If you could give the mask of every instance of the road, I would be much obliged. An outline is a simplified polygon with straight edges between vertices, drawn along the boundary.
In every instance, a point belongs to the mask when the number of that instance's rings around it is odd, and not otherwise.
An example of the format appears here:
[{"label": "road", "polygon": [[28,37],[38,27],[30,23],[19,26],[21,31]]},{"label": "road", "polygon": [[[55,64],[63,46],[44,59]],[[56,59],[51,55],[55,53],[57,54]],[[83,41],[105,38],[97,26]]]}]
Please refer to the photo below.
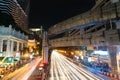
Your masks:
[{"label": "road", "polygon": [[80,65],[77,65],[69,60],[68,59],[68,58],[60,54],[56,51],[53,51],[52,56],[51,54],[51,59],[50,72],[48,80],[111,80],[108,78],[104,79],[104,77],[100,77],[88,71],[84,68],[79,66]]}]

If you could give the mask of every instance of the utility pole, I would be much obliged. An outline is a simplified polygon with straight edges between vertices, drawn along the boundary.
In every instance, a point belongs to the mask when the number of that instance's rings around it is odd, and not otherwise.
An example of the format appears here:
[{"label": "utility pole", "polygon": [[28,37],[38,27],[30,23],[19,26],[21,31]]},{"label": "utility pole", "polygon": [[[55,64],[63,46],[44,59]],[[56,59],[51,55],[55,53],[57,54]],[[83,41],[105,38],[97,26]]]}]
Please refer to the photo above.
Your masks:
[{"label": "utility pole", "polygon": [[43,32],[43,27],[41,25],[40,30],[40,35],[41,33],[40,38],[41,36],[40,46],[42,57],[43,61],[44,60],[44,56],[43,47],[43,41],[44,35],[43,37],[44,30]]},{"label": "utility pole", "polygon": [[44,31],[43,36],[43,46],[42,44],[43,50],[43,57],[44,63],[48,63],[48,44],[47,40],[48,42],[47,37],[47,31]]},{"label": "utility pole", "polygon": [[47,36],[47,31],[44,31],[43,27],[41,25],[40,29],[40,33],[39,37],[42,38],[40,40],[39,51],[42,57],[43,62],[48,63],[48,49]]}]

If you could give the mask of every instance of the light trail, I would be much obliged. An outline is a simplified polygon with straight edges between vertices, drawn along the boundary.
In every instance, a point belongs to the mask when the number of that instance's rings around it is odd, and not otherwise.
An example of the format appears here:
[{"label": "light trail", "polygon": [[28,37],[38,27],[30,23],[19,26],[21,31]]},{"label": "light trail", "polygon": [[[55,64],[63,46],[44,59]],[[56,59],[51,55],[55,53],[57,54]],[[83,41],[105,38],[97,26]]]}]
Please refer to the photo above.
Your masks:
[{"label": "light trail", "polygon": [[2,79],[5,80],[27,80],[33,72],[37,65],[42,59],[38,57],[33,61],[32,61],[19,69],[14,71],[14,72],[11,73],[7,75]]},{"label": "light trail", "polygon": [[[54,75],[53,72],[54,74],[54,69],[53,65],[51,65],[50,71],[51,75],[51,80],[54,80]],[[51,60],[52,62],[50,63],[53,64],[54,58],[54,56],[51,56]]]},{"label": "light trail", "polygon": [[[54,73],[57,80],[59,80],[59,76],[57,72],[58,72],[57,67],[54,68]],[[54,61],[53,66],[56,66],[56,61]]]},{"label": "light trail", "polygon": [[[62,56],[62,55],[58,55],[62,57],[58,57],[62,59],[62,61],[65,61],[61,63],[64,63],[65,65],[64,66],[67,66],[66,70],[67,69],[67,72],[70,74],[69,76],[70,76],[71,80],[76,80],[79,79],[80,80],[80,75],[83,80],[86,80],[86,78],[84,78],[80,73],[78,73],[78,71],[77,72],[75,68],[73,68],[72,66],[70,66],[72,64],[72,65],[76,65],[67,60],[66,62],[66,57]],[[68,64],[70,62],[70,64]],[[79,74],[79,75],[76,75]],[[68,61],[68,62],[67,62]],[[72,75],[72,76],[71,76]]]},{"label": "light trail", "polygon": [[48,80],[105,80],[92,74],[78,66],[73,63],[66,57],[62,55],[55,51],[54,50],[51,56],[50,74],[51,75]]}]

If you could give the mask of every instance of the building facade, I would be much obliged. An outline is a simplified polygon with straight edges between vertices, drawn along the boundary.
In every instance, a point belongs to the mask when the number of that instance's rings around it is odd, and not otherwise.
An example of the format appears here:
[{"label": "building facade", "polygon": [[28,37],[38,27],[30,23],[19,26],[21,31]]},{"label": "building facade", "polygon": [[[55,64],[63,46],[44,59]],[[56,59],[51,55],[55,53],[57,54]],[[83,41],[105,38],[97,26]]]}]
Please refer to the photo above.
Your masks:
[{"label": "building facade", "polygon": [[[23,47],[27,47],[27,42],[28,38],[26,33],[28,33],[28,17],[26,13],[24,12],[29,8],[25,7],[22,7],[26,4],[24,2],[24,5],[19,3],[24,0],[0,0],[0,18],[1,16],[0,25],[0,56],[5,57],[15,57],[19,55],[19,56],[23,54],[19,52],[25,48]],[[9,19],[14,21],[8,21],[7,27],[6,24],[8,17],[11,18],[13,19]],[[25,2],[28,4],[29,4],[29,2]]]},{"label": "building facade", "polygon": [[12,25],[9,25],[9,27],[1,26],[0,27],[0,54],[1,52],[0,56],[7,57],[12,57],[17,55],[15,54],[21,50],[23,50],[24,47],[27,47],[27,41],[28,37],[23,33],[19,32],[21,31],[17,31],[14,29],[12,29]]},{"label": "building facade", "polygon": [[28,17],[25,12],[20,5],[17,0],[0,0],[0,9],[1,13],[2,13],[12,16],[15,22],[18,26],[19,27],[23,30],[25,31],[29,30],[27,29],[28,27]]}]

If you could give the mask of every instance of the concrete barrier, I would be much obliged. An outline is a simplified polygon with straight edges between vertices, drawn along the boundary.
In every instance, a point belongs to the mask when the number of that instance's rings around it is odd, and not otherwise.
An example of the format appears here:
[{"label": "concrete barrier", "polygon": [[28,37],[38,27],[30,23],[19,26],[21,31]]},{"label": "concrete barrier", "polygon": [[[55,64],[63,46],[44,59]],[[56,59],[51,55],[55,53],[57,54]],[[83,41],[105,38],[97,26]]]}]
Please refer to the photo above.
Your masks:
[{"label": "concrete barrier", "polygon": [[114,74],[114,78],[118,80],[119,80],[118,74]]},{"label": "concrete barrier", "polygon": [[120,80],[120,74],[118,74],[118,79]]},{"label": "concrete barrier", "polygon": [[107,76],[110,76],[110,74],[111,73],[107,72]]},{"label": "concrete barrier", "polygon": [[103,74],[105,72],[102,71],[99,73]]},{"label": "concrete barrier", "polygon": [[120,76],[119,78],[118,74],[111,73],[109,72],[105,72],[101,71],[100,74],[113,78],[116,80],[120,80]]},{"label": "concrete barrier", "polygon": [[110,77],[114,77],[114,74],[112,73],[110,73]]},{"label": "concrete barrier", "polygon": [[104,72],[104,75],[107,75],[107,72]]}]

